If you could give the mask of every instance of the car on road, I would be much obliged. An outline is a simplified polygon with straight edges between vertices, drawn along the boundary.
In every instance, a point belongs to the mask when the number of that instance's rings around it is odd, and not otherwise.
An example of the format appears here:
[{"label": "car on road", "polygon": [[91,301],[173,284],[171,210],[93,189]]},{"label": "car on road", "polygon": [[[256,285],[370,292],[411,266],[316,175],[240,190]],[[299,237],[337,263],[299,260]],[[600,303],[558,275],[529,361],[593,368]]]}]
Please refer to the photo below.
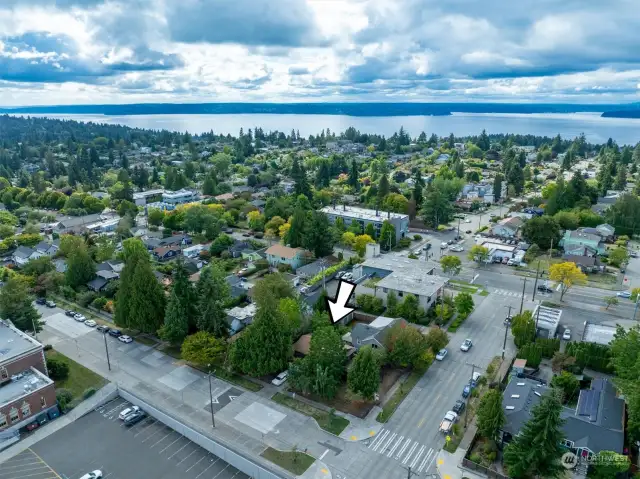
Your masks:
[{"label": "car on road", "polygon": [[471,223],[471,220],[467,218],[466,220],[465,218],[465,223]]},{"label": "car on road", "polygon": [[97,331],[104,333],[106,333],[110,331],[110,328],[107,326],[102,325],[98,325],[96,329],[97,329]]},{"label": "car on road", "polygon": [[563,340],[567,340],[567,341],[571,339],[571,330],[567,328],[566,330],[565,328],[562,338]]},{"label": "car on road", "polygon": [[97,323],[93,320],[87,320],[83,323],[87,326],[90,327],[96,327]]},{"label": "car on road", "polygon": [[455,252],[461,252],[465,249],[462,246],[458,245],[454,245],[449,248],[449,250]]},{"label": "car on road", "polygon": [[130,415],[134,413],[137,413],[141,411],[140,407],[136,406],[132,406],[123,410],[119,413],[119,418],[120,420],[124,420]]},{"label": "car on road", "polygon": [[473,345],[471,340],[467,338],[464,341],[460,347],[461,351],[466,352],[467,352],[471,349],[472,345]]},{"label": "car on road", "polygon": [[88,473],[82,476],[80,479],[101,479],[103,476],[101,470],[95,470],[93,471]]},{"label": "car on road", "polygon": [[636,252],[629,252],[629,256],[632,258],[638,258],[638,253]]},{"label": "car on road", "polygon": [[426,243],[423,247],[422,249],[425,251],[428,251],[431,247],[431,243]]},{"label": "car on road", "polygon": [[65,315],[73,318],[77,313],[75,311],[71,310],[66,310],[65,313]]},{"label": "car on road", "polygon": [[124,419],[124,425],[129,427],[134,425],[146,418],[146,414],[142,411],[139,411],[132,414],[131,414]]},{"label": "car on road", "polygon": [[228,227],[225,231],[226,234],[231,234],[233,233],[233,229],[229,228]]},{"label": "car on road", "polygon": [[83,322],[87,320],[87,318],[83,315],[79,313],[78,313],[74,315],[74,319],[79,322]]},{"label": "car on road", "polygon": [[465,231],[466,234],[472,234],[472,231],[470,230]]},{"label": "car on road", "polygon": [[508,316],[504,319],[503,324],[506,326],[510,325],[512,320],[512,317],[510,316]]},{"label": "car on road", "polygon": [[462,400],[457,400],[453,407],[452,406],[452,411],[459,415],[463,412],[466,407],[466,403]]},{"label": "car on road", "polygon": [[55,302],[49,300],[44,304],[49,308],[55,308],[57,306]]},{"label": "car on road", "polygon": [[41,305],[45,305],[47,300],[44,298],[40,297],[35,300],[36,304]]},{"label": "car on road", "polygon": [[288,377],[288,371],[284,371],[279,374],[272,380],[272,384],[276,386],[280,386],[285,383]]},{"label": "car on road", "polygon": [[440,246],[441,249],[446,249],[448,246],[447,242],[442,242]]},{"label": "car on road", "polygon": [[118,335],[118,340],[124,343],[131,343],[133,340],[130,336],[126,335],[120,335],[119,337]]},{"label": "car on road", "polygon": [[108,334],[113,337],[118,337],[122,336],[122,333],[119,329],[115,328],[111,328],[110,330],[109,328]]},{"label": "car on road", "polygon": [[553,290],[549,287],[545,285],[539,285],[537,288],[537,290],[543,293],[549,293],[549,294],[553,293]]},{"label": "car on road", "polygon": [[447,356],[448,352],[449,351],[445,348],[442,348],[437,354],[435,358],[436,360],[441,361]]},{"label": "car on road", "polygon": [[618,292],[617,295],[619,297],[625,298],[629,298],[631,297],[631,293],[628,291],[620,291],[622,292]]},{"label": "car on road", "polygon": [[247,232],[241,234],[243,235],[241,236],[246,237],[250,237],[251,235]]}]

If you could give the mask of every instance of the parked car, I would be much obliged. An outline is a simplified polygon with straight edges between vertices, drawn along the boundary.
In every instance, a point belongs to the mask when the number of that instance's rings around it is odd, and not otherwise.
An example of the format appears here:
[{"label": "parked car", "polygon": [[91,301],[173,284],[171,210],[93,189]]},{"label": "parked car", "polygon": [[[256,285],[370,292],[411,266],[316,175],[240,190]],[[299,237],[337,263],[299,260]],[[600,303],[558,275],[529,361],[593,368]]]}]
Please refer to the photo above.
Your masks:
[{"label": "parked car", "polygon": [[567,328],[566,330],[565,328],[562,338],[563,340],[567,340],[567,341],[571,339],[571,330]]},{"label": "parked car", "polygon": [[132,406],[121,411],[119,415],[119,420],[124,420],[130,415],[141,411],[140,407],[136,406]]},{"label": "parked car", "polygon": [[345,272],[346,271],[341,271],[337,272],[335,277],[336,279],[340,279],[344,276]]},{"label": "parked car", "polygon": [[78,313],[74,315],[74,319],[79,322],[83,322],[87,320],[87,318],[83,315],[79,313]]},{"label": "parked car", "polygon": [[431,243],[426,243],[423,247],[422,249],[425,251],[428,251],[432,247]]},{"label": "parked car", "polygon": [[466,403],[462,400],[457,400],[453,407],[452,406],[452,411],[459,415],[463,412],[466,407]]},{"label": "parked car", "polygon": [[442,348],[438,353],[435,358],[436,360],[440,361],[444,360],[444,359],[448,353],[448,351],[446,348]]},{"label": "parked car", "polygon": [[539,285],[537,288],[538,291],[545,293],[549,293],[549,294],[553,293],[553,290],[549,287],[545,285]]},{"label": "parked car", "polygon": [[304,286],[300,288],[300,293],[305,294],[307,294],[309,292],[309,288],[306,286]]},{"label": "parked car", "polygon": [[120,330],[115,328],[111,328],[110,330],[109,328],[108,334],[114,337],[120,337],[122,334]]},{"label": "parked car", "polygon": [[625,298],[629,298],[631,297],[631,293],[628,291],[620,291],[622,292],[618,292],[617,295],[619,297]]},{"label": "parked car", "polygon": [[504,319],[503,324],[506,326],[510,325],[512,318],[511,316],[508,316]]},{"label": "parked car", "polygon": [[467,352],[471,349],[472,345],[472,341],[468,338],[464,340],[464,341],[460,347],[461,351],[466,352]]},{"label": "parked car", "polygon": [[39,423],[37,421],[33,421],[24,428],[29,432],[30,432],[38,428],[39,427]]},{"label": "parked car", "polygon": [[454,245],[449,248],[449,250],[455,252],[461,252],[465,249],[462,246],[458,245]]},{"label": "parked car", "polygon": [[465,218],[465,223],[471,223],[471,220],[467,218],[466,220]]},{"label": "parked car", "polygon": [[346,280],[353,280],[353,274],[350,272],[348,272],[344,274],[341,279]]},{"label": "parked car", "polygon": [[96,327],[97,323],[93,320],[87,320],[83,323],[87,326],[90,327]]},{"label": "parked car", "polygon": [[102,472],[99,470],[95,470],[93,471],[88,473],[82,476],[80,479],[101,479],[103,476]]},{"label": "parked car", "polygon": [[132,426],[136,424],[146,418],[146,414],[142,411],[138,411],[138,412],[131,414],[124,419],[124,425],[128,427]]},{"label": "parked car", "polygon": [[130,336],[126,335],[120,335],[119,337],[118,335],[118,340],[119,340],[124,343],[131,343],[133,340]]},{"label": "parked car", "polygon": [[453,426],[458,420],[458,415],[453,411],[448,411],[441,422],[439,429],[440,432],[447,434],[451,431]]},{"label": "parked car", "polygon": [[472,234],[472,230],[467,230],[466,229],[465,234]]},{"label": "parked car", "polygon": [[55,308],[57,306],[55,302],[48,300],[50,301],[46,301],[45,305],[50,308]]},{"label": "parked car", "polygon": [[504,259],[503,257],[501,263],[506,265],[507,263],[508,265],[509,259],[508,257],[504,257]]},{"label": "parked car", "polygon": [[512,258],[513,259],[509,259],[507,263],[508,266],[514,266],[518,264],[518,261]]},{"label": "parked car", "polygon": [[442,242],[440,248],[442,249],[446,249],[448,246],[449,245],[445,242]]},{"label": "parked car", "polygon": [[233,229],[231,228],[227,228],[225,231],[226,234],[231,234],[233,233]]},{"label": "parked car", "polygon": [[467,384],[464,388],[462,393],[462,397],[465,398],[466,398],[470,395],[472,388],[471,384]]},{"label": "parked car", "polygon": [[276,386],[280,386],[285,383],[288,377],[288,371],[284,371],[279,374],[272,380],[272,384]]},{"label": "parked car", "polygon": [[34,301],[39,305],[45,305],[47,300],[45,299],[47,298],[39,297]]},{"label": "parked car", "polygon": [[100,332],[106,333],[110,331],[110,328],[106,326],[102,325],[98,325],[96,329]]},{"label": "parked car", "polygon": [[68,316],[73,318],[77,313],[75,311],[71,310],[67,310],[66,309],[65,314]]}]

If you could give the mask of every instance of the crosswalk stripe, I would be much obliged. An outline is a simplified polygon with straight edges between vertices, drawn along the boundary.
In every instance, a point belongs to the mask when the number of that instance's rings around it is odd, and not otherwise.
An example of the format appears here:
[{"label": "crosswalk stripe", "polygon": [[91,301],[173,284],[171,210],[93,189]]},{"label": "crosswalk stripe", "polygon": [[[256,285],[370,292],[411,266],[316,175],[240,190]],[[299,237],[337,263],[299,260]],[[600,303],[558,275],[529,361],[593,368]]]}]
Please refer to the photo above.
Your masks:
[{"label": "crosswalk stripe", "polygon": [[431,448],[430,447],[428,454],[425,456],[418,469],[418,472],[421,473],[425,466],[426,466],[427,462],[433,453],[435,451]]},{"label": "crosswalk stripe", "polygon": [[426,446],[422,445],[418,452],[418,453],[413,460],[410,465],[411,468],[413,469],[417,463],[424,452],[426,448]]},{"label": "crosswalk stripe", "polygon": [[[372,449],[376,451],[390,432],[389,430],[384,430],[384,434],[380,433],[381,434],[377,439],[377,444],[375,440],[371,445]],[[374,445],[375,443],[375,447],[373,447]]]},{"label": "crosswalk stripe", "polygon": [[400,436],[394,445],[389,451],[387,455],[387,457],[391,457],[395,451],[402,442],[404,440],[404,436]]},{"label": "crosswalk stripe", "polygon": [[408,462],[419,443],[415,442],[414,443],[402,462],[402,464],[406,464]]},{"label": "crosswalk stripe", "polygon": [[395,438],[398,435],[395,433],[393,433],[385,444],[380,450],[380,453],[383,454],[386,449],[389,445]]},{"label": "crosswalk stripe", "polygon": [[396,460],[399,460],[402,455],[408,446],[411,442],[411,439],[407,438],[404,444],[400,450],[398,452],[396,456]]}]

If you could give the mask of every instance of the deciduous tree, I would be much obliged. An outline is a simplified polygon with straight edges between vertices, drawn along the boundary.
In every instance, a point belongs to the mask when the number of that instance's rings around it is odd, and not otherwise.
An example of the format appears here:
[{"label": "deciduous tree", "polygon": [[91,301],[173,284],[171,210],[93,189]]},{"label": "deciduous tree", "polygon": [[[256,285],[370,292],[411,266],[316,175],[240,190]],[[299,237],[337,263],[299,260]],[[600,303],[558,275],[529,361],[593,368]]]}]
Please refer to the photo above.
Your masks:
[{"label": "deciduous tree", "polygon": [[451,276],[454,276],[460,273],[462,266],[461,260],[457,256],[451,255],[445,255],[440,260],[440,264],[444,273]]},{"label": "deciduous tree", "polygon": [[84,243],[82,245],[70,253],[67,259],[67,268],[65,274],[65,279],[67,284],[72,287],[75,288],[85,284],[93,279],[96,271],[96,267]]},{"label": "deciduous tree", "polygon": [[525,310],[520,314],[514,315],[511,321],[511,328],[515,344],[519,348],[533,341],[535,336],[535,319],[534,319],[531,311]]},{"label": "deciduous tree", "polygon": [[523,236],[529,243],[536,244],[542,249],[549,249],[552,244],[557,246],[560,239],[560,228],[557,222],[553,217],[547,216],[533,217],[525,223],[522,232]]},{"label": "deciduous tree", "polygon": [[33,298],[29,293],[29,289],[26,283],[22,279],[13,277],[9,279],[0,290],[0,317],[10,320],[16,327],[22,331],[34,331],[34,327],[37,333],[42,329],[42,323],[40,320],[40,314],[32,305]]},{"label": "deciduous tree", "polygon": [[186,337],[181,347],[181,355],[183,359],[192,363],[202,366],[206,366],[216,364],[224,357],[227,348],[225,341],[216,337],[212,334],[205,331],[200,331],[192,335]]},{"label": "deciduous tree", "polygon": [[561,286],[561,295],[560,300],[562,301],[564,294],[575,284],[582,284],[587,281],[587,277],[574,262],[565,262],[552,265],[549,268],[549,278],[553,281],[557,281]]},{"label": "deciduous tree", "polygon": [[473,245],[467,255],[468,259],[472,260],[479,264],[485,263],[489,258],[489,249],[481,245]]},{"label": "deciduous tree", "polygon": [[577,397],[580,385],[578,379],[571,373],[563,370],[561,373],[553,377],[551,384],[552,387],[557,389],[561,393],[564,402],[569,402]]},{"label": "deciduous tree", "polygon": [[456,296],[454,300],[455,305],[458,312],[463,315],[469,315],[473,310],[475,305],[473,299],[472,294],[464,292],[459,292]]}]

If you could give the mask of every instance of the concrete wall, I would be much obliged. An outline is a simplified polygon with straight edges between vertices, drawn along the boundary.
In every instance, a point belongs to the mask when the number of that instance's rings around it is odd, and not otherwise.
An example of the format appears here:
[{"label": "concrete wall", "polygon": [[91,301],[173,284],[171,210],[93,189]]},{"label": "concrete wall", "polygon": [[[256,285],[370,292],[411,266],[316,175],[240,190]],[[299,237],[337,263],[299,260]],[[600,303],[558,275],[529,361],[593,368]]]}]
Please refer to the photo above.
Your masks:
[{"label": "concrete wall", "polygon": [[135,405],[139,406],[148,414],[187,438],[251,477],[254,479],[291,479],[295,476],[289,475],[277,474],[264,468],[245,456],[233,451],[228,447],[221,444],[207,437],[195,430],[187,426],[165,413],[145,402],[132,393],[120,387],[119,392],[120,396]]}]

